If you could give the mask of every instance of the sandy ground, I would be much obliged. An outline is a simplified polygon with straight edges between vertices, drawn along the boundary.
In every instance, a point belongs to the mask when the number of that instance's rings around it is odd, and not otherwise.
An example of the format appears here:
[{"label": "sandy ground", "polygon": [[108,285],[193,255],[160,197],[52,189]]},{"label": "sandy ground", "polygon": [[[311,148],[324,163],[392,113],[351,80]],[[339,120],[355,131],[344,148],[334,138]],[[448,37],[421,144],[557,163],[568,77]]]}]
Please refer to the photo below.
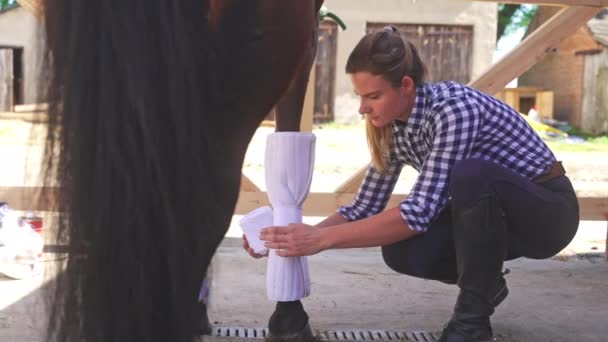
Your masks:
[{"label": "sandy ground", "polygon": [[[574,241],[556,257],[548,260],[516,260],[505,265],[513,271],[506,277],[511,293],[493,317],[495,331],[500,341],[608,341],[608,263],[603,258],[607,222],[581,222],[581,227]],[[385,267],[378,248],[355,250],[327,251],[309,259],[314,293],[304,301],[314,329],[323,330],[379,330],[409,332],[416,330],[435,331],[449,318],[457,289],[451,286],[399,275]],[[240,229],[233,223],[214,260],[210,316],[216,327],[265,327],[274,305],[265,298],[265,261],[250,259],[239,247]],[[368,161],[362,125],[344,128],[326,128],[316,130],[317,152],[312,191],[330,192]],[[24,280],[0,279],[0,341],[41,342],[45,316],[42,310],[44,279],[40,277]],[[608,196],[608,155],[600,153],[557,153],[558,158],[563,161],[579,194],[587,196]],[[38,185],[38,170],[30,166],[38,160],[41,150],[36,144],[27,149],[17,141],[25,137],[24,131],[14,130],[12,138],[0,140],[0,154],[5,162],[0,174],[1,185]],[[252,142],[246,158],[244,171],[260,188],[264,189],[263,159],[264,138],[273,130],[261,127]],[[417,176],[413,170],[406,169],[396,190],[406,194]],[[305,222],[313,223],[322,218],[306,217]],[[56,256],[48,253],[45,258],[49,264]],[[204,341],[220,341],[215,338],[208,338]]]},{"label": "sandy ground", "polygon": [[[457,291],[457,287],[400,275],[385,267],[378,247],[355,250],[327,251],[309,258],[313,294],[303,301],[314,329],[321,331],[337,331],[436,332],[449,317]],[[566,342],[577,341],[604,342],[608,333],[608,264],[599,253],[586,253],[587,247],[595,243],[592,239],[599,227],[585,224],[571,247],[576,254],[566,254],[547,260],[515,260],[504,265],[512,271],[507,277],[510,295],[492,317],[495,334],[502,342],[543,341]],[[241,249],[239,238],[226,238],[219,248],[213,263],[210,316],[215,328],[264,328],[273,309],[273,303],[267,300],[265,294],[265,259],[253,260]],[[41,342],[44,325],[43,305],[45,284],[43,277],[21,280],[0,278],[0,341]],[[225,338],[204,338],[207,342],[232,340]],[[54,255],[46,255],[47,260],[52,260]]]}]

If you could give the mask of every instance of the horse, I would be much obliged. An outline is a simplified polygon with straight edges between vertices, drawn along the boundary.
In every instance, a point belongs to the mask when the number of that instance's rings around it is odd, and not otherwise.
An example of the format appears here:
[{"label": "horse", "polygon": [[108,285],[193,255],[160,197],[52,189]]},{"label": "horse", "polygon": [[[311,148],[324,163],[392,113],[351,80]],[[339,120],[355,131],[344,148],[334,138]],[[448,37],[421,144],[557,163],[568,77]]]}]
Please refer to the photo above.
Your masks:
[{"label": "horse", "polygon": [[[323,0],[286,1],[282,0],[113,0],[86,2],[75,0],[47,0],[43,2],[44,30],[44,98],[49,102],[45,184],[58,185],[59,230],[56,239],[68,245],[68,259],[55,279],[48,314],[47,341],[151,341],[191,341],[199,317],[197,297],[207,266],[227,230],[238,198],[242,165],[247,145],[266,114],[277,105],[277,131],[298,131],[306,86],[316,45],[317,15]],[[293,318],[301,324],[303,308],[281,317],[278,326],[290,328]]]}]

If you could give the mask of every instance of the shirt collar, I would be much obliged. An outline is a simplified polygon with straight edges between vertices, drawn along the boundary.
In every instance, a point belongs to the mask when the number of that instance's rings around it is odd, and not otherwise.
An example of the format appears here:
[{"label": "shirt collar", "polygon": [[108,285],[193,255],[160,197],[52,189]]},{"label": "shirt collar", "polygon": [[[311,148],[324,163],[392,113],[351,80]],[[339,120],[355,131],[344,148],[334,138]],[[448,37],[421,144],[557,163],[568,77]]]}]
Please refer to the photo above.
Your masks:
[{"label": "shirt collar", "polygon": [[407,122],[404,122],[400,120],[393,120],[393,130],[396,134],[400,130],[405,128],[409,134],[413,134],[420,128],[423,119],[423,115],[426,111],[429,104],[430,95],[428,93],[427,84],[422,84],[416,88],[416,94],[413,107]]}]

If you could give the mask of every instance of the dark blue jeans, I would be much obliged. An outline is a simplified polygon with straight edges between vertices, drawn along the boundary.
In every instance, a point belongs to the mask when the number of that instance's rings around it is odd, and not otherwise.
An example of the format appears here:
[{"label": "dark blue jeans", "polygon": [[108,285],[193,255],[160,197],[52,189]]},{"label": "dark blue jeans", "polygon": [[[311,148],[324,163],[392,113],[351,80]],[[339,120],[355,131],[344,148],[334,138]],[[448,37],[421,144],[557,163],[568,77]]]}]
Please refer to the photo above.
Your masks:
[{"label": "dark blue jeans", "polygon": [[485,195],[492,194],[496,197],[505,213],[508,230],[508,253],[506,261],[521,257],[540,259],[551,257],[563,249],[573,238],[577,230],[579,222],[579,214],[578,201],[569,179],[564,175],[539,184],[495,163],[478,159],[468,159],[456,163],[451,173],[449,187],[450,200],[448,204],[433,221],[426,232],[412,238],[382,247],[383,258],[388,266],[397,272],[417,277],[454,283],[457,278],[451,211],[455,208],[466,208]]}]

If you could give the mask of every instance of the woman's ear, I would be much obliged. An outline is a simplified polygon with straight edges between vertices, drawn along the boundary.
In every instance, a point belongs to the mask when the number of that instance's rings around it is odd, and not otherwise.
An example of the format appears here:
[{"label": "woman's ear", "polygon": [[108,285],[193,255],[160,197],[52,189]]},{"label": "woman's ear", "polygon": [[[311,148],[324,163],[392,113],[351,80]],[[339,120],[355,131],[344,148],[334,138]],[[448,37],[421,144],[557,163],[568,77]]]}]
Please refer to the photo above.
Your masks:
[{"label": "woman's ear", "polygon": [[412,78],[411,77],[406,75],[405,77],[404,75],[401,81],[401,86],[408,92],[410,92],[414,90],[415,88],[415,84]]}]

